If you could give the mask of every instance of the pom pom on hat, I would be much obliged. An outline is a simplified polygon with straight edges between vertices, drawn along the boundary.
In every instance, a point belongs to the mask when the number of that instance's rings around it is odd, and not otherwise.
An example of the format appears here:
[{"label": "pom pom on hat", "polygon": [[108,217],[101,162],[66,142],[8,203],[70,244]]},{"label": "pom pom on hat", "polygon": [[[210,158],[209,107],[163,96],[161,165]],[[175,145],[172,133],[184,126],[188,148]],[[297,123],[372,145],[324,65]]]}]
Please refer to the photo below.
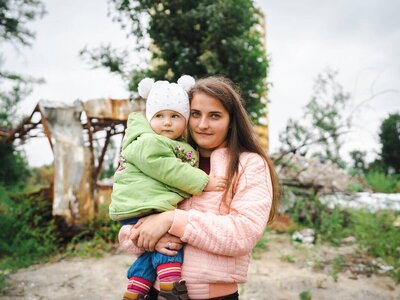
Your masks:
[{"label": "pom pom on hat", "polygon": [[152,87],[153,87],[154,83],[154,79],[153,79],[146,77],[139,82],[138,87],[138,92],[141,97],[145,99],[147,99]]},{"label": "pom pom on hat", "polygon": [[177,82],[178,84],[179,85],[188,93],[190,90],[195,84],[195,79],[191,76],[188,75],[184,75],[180,77]]}]

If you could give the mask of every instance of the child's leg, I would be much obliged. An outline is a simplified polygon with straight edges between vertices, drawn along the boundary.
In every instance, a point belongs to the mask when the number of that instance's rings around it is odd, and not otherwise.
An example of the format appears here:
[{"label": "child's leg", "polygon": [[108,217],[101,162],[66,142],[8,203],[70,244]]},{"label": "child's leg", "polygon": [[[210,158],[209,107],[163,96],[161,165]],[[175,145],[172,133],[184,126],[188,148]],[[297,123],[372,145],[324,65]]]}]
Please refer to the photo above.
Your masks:
[{"label": "child's leg", "polygon": [[158,277],[160,282],[160,289],[169,291],[173,289],[174,285],[172,284],[175,282],[179,282],[181,279],[182,270],[183,254],[182,248],[175,256],[169,256],[156,252],[153,253],[152,261],[153,267],[156,267]]},{"label": "child's leg", "polygon": [[127,289],[124,295],[124,299],[137,299],[141,295],[145,295],[148,293],[156,278],[156,272],[152,265],[152,253],[148,252],[145,252],[132,264],[127,273],[127,275],[129,282]]}]

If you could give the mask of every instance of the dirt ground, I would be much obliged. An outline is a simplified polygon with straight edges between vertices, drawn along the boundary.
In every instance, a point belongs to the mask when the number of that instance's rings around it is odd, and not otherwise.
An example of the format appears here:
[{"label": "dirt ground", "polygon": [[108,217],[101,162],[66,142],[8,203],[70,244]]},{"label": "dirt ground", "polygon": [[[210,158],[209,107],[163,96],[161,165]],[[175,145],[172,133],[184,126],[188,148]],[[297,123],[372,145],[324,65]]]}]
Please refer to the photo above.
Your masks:
[{"label": "dirt ground", "polygon": [[[300,299],[299,294],[308,290],[313,300],[326,300],[331,299],[350,300],[400,300],[400,284],[396,284],[391,278],[383,275],[365,274],[365,263],[370,258],[357,254],[355,245],[345,246],[337,248],[318,246],[309,247],[291,243],[290,237],[283,235],[271,235],[266,251],[256,254],[250,266],[247,283],[240,286],[240,300],[283,300]],[[33,266],[10,275],[9,286],[0,295],[0,299],[44,299],[120,299],[126,284],[125,273],[132,260],[130,255],[123,253],[108,255],[98,259],[86,259],[78,258],[66,259],[56,262]],[[341,271],[337,272],[334,267],[338,256],[341,256],[342,266]]]}]

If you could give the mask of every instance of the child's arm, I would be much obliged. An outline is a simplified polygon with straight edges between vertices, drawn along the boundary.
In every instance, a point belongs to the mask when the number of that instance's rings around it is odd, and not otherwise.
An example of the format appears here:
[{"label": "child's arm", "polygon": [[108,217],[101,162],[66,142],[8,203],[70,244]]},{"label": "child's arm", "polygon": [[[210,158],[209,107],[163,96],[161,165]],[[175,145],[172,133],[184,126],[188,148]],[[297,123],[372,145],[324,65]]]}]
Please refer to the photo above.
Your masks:
[{"label": "child's arm", "polygon": [[221,191],[225,190],[226,186],[226,178],[222,177],[210,176],[209,179],[208,183],[205,188],[204,191]]},{"label": "child's arm", "polygon": [[178,189],[193,195],[200,195],[209,181],[208,175],[203,171],[197,168],[193,167],[188,163],[184,163],[180,159],[176,157],[174,151],[162,139],[158,139],[157,136],[149,136],[127,146],[121,153],[124,158],[129,162],[133,164],[142,171],[146,175],[166,184],[167,185]]},{"label": "child's arm", "polygon": [[133,225],[125,225],[120,228],[120,230],[118,235],[119,245],[120,249],[122,249],[138,257],[139,256],[144,252],[144,249],[137,247],[129,238],[131,234],[131,230],[134,228]]}]

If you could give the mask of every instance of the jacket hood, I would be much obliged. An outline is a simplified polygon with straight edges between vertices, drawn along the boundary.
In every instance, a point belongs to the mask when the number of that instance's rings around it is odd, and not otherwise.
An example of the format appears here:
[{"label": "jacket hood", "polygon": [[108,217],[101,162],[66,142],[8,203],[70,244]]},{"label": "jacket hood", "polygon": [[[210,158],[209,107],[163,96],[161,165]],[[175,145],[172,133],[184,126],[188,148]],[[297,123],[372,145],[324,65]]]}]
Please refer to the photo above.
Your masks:
[{"label": "jacket hood", "polygon": [[155,134],[155,133],[151,127],[150,124],[144,116],[140,113],[138,113],[134,112],[129,115],[127,125],[127,129],[126,129],[122,144],[122,150],[124,150],[128,145],[134,141],[140,136],[143,134],[147,133],[151,134]]}]

